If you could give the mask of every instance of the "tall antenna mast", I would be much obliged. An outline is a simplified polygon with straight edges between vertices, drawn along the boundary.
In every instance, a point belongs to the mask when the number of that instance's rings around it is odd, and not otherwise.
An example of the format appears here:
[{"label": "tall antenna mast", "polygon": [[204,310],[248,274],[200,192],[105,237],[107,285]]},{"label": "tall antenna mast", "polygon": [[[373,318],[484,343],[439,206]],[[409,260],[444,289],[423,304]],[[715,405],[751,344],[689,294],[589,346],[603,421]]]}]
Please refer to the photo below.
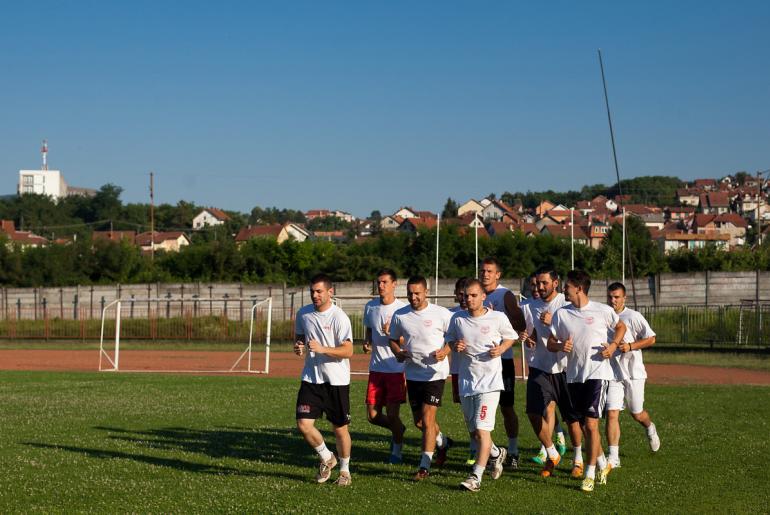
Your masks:
[{"label": "tall antenna mast", "polygon": [[[617,157],[614,133],[609,103],[603,63],[601,49],[598,49],[598,54],[604,93],[605,102],[608,119],[612,148],[615,169],[618,189],[618,207],[621,207],[623,200],[622,185],[621,187],[618,161]],[[629,240],[626,237],[625,244],[628,250],[629,269],[631,277],[631,281],[634,309],[638,308],[634,277],[633,257],[631,253]],[[623,210],[624,219],[623,225],[625,228],[625,210]]]},{"label": "tall antenna mast", "polygon": [[154,173],[150,171],[150,230],[151,256],[151,260],[154,261]]},{"label": "tall antenna mast", "polygon": [[48,170],[47,159],[48,147],[47,140],[44,139],[42,143],[41,151],[42,159],[42,168],[43,172]]}]

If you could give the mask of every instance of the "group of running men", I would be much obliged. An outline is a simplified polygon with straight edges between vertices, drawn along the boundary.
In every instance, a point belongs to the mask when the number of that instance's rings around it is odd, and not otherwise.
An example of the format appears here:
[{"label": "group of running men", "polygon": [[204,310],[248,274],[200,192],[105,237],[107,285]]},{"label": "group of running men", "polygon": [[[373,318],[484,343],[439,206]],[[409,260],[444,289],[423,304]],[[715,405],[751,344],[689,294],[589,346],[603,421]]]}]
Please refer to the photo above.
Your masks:
[{"label": "group of running men", "polygon": [[[368,421],[391,431],[389,463],[401,463],[405,426],[400,417],[400,407],[408,398],[414,424],[422,432],[422,454],[414,480],[429,478],[432,463],[442,466],[454,441],[442,432],[437,419],[447,377],[451,375],[453,400],[460,404],[469,433],[472,471],[461,486],[470,491],[478,491],[485,471],[495,480],[507,469],[519,468],[518,418],[514,409],[515,369],[512,345],[523,341],[528,369],[526,412],[542,449],[532,460],[542,465],[541,476],[550,477],[566,452],[566,442],[554,408],[558,407],[574,450],[571,478],[584,478],[580,489],[592,492],[598,471],[598,482],[604,485],[611,470],[619,467],[619,413],[625,402],[634,419],[646,428],[650,448],[654,453],[661,446],[656,429],[643,407],[646,374],[640,350],[655,344],[655,334],[641,314],[625,306],[625,287],[620,283],[609,284],[606,304],[589,301],[590,277],[584,271],[570,270],[560,294],[560,278],[551,267],[541,267],[529,278],[530,298],[518,303],[515,294],[499,284],[501,269],[496,259],[488,258],[482,261],[478,278],[461,278],[454,287],[457,306],[450,310],[428,301],[427,279],[418,275],[407,280],[407,303],[394,297],[398,278],[393,270],[383,269],[376,275],[378,297],[367,303],[364,312],[365,337],[362,351],[371,354],[366,400]],[[325,483],[339,462],[338,486],[350,486],[350,359],[354,350],[351,324],[347,315],[333,303],[334,291],[331,278],[321,273],[310,280],[311,303],[297,311],[295,353],[306,358],[296,405],[297,426],[307,442],[320,455],[316,482]],[[314,421],[325,414],[334,428],[337,455],[328,449]],[[491,436],[499,406],[509,445],[496,447]],[[605,416],[609,457],[604,456],[598,421]],[[583,458],[582,440],[586,438],[587,464]]]}]

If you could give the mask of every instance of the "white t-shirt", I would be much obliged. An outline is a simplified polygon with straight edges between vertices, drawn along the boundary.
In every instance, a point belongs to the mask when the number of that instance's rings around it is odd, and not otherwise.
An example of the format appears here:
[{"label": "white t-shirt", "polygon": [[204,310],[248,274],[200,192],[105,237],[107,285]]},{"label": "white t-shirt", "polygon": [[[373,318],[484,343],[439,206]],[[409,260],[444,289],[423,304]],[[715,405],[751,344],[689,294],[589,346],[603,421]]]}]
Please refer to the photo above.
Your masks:
[{"label": "white t-shirt", "polygon": [[[619,315],[620,320],[626,325],[626,332],[624,338],[624,343],[630,343],[655,336],[656,334],[642,314],[637,311],[627,308],[624,309]],[[632,379],[643,379],[647,378],[646,369],[644,365],[641,350],[637,349],[619,356],[618,363],[625,378]]]},{"label": "white t-shirt", "polygon": [[[506,294],[512,293],[508,288],[498,285],[496,289],[486,294],[484,305],[485,306],[499,312],[506,313],[505,306],[505,302],[504,302]],[[502,355],[502,359],[514,359],[513,346]]]},{"label": "white t-shirt", "polygon": [[552,319],[552,325],[554,333],[559,340],[565,342],[571,335],[573,342],[573,350],[567,354],[566,378],[568,383],[581,383],[591,379],[611,380],[615,378],[610,361],[602,357],[603,344],[607,343],[609,331],[615,327],[620,319],[611,307],[594,301],[590,301],[580,309],[570,303],[556,311]]},{"label": "white t-shirt", "polygon": [[[450,357],[450,374],[454,375],[458,374],[459,359],[456,351],[452,350]],[[449,309],[453,316],[457,313],[465,311],[459,305]]]},{"label": "white t-shirt", "polygon": [[372,348],[369,369],[371,371],[389,373],[404,373],[404,364],[397,361],[389,345],[390,340],[388,335],[383,330],[383,326],[391,321],[393,313],[407,305],[404,301],[396,299],[390,304],[382,304],[381,299],[377,298],[370,301],[365,305],[363,322],[365,327],[371,330],[371,342]]},{"label": "white t-shirt", "polygon": [[458,354],[459,360],[459,372],[458,383],[460,395],[464,397],[503,390],[502,365],[500,357],[492,358],[489,354],[490,349],[501,344],[503,340],[514,340],[519,337],[512,327],[506,314],[487,309],[485,314],[475,317],[466,311],[456,313],[452,318],[446,337],[446,342],[454,342],[463,339],[468,349]]},{"label": "white t-shirt", "polygon": [[302,374],[302,381],[318,384],[327,383],[334,385],[350,385],[350,367],[348,358],[339,359],[309,351],[306,344],[311,340],[317,340],[323,347],[337,347],[347,340],[352,341],[352,330],[349,318],[341,309],[334,305],[324,311],[316,311],[313,304],[302,307],[297,313],[295,325],[296,335],[305,335],[306,353],[305,362]]},{"label": "white t-shirt", "polygon": [[390,339],[396,341],[403,337],[404,341],[403,349],[411,354],[411,358],[405,361],[405,375],[407,380],[421,381],[445,380],[449,373],[449,364],[447,359],[438,362],[432,354],[444,346],[444,336],[449,324],[452,314],[447,308],[430,303],[424,308],[416,312],[410,305],[396,311],[393,316],[390,328]]},{"label": "white t-shirt", "polygon": [[524,306],[523,310],[528,332],[531,336],[535,330],[537,334],[536,346],[531,350],[531,358],[529,362],[529,367],[553,374],[563,372],[567,363],[567,354],[562,352],[554,353],[547,350],[547,342],[552,330],[551,326],[543,324],[540,319],[542,313],[549,312],[553,315],[557,310],[568,303],[562,293],[558,293],[549,303],[541,299],[533,299]]}]

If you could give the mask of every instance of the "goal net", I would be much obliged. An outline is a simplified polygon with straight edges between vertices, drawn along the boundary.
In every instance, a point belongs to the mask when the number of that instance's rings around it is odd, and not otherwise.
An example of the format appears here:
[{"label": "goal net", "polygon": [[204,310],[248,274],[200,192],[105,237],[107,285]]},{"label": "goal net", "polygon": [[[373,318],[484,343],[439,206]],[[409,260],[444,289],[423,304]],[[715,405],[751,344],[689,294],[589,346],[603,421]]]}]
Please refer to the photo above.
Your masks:
[{"label": "goal net", "polygon": [[99,353],[99,371],[128,372],[213,373],[244,373],[269,374],[273,299],[267,298],[262,300],[237,298],[221,299],[173,299],[169,298],[135,299],[117,299],[106,305],[102,311]]}]

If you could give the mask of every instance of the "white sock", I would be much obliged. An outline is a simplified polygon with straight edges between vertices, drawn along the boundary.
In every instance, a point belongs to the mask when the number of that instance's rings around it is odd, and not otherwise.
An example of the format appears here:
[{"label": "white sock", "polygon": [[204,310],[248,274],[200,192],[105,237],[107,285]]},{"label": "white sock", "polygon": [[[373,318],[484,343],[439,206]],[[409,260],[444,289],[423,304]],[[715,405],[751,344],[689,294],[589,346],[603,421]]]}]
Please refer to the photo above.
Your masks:
[{"label": "white sock", "polygon": [[346,458],[340,458],[340,472],[348,472],[349,474],[349,467],[350,457]]},{"label": "white sock", "polygon": [[442,448],[444,445],[446,439],[445,438],[442,432],[439,432],[437,436],[436,437],[436,444],[437,448]]},{"label": "white sock", "polygon": [[519,438],[515,437],[513,438],[509,438],[508,449],[508,453],[515,457],[519,455],[518,443],[518,439]]},{"label": "white sock", "polygon": [[498,458],[500,455],[500,449],[494,444],[492,444],[492,446],[490,450],[490,456],[493,460],[494,459]]},{"label": "white sock", "polygon": [[619,446],[609,446],[609,459],[612,461],[619,461]]},{"label": "white sock", "polygon": [[573,448],[574,452],[574,460],[573,460],[575,464],[584,462],[583,461],[582,450],[582,446],[577,446]]},{"label": "white sock", "polygon": [[587,470],[586,468],[586,473],[585,477],[587,478],[594,479],[595,475],[596,465],[588,465]]},{"label": "white sock", "polygon": [[432,452],[423,452],[421,458],[420,464],[420,468],[423,468],[429,470],[431,465],[431,461],[434,453]]},{"label": "white sock", "polygon": [[566,445],[565,435],[564,434],[560,427],[556,434],[556,438],[557,444],[562,445]]},{"label": "white sock", "polygon": [[649,427],[646,428],[648,437],[653,435],[656,434],[656,428],[654,423],[651,423]]},{"label": "white sock", "polygon": [[323,443],[313,449],[318,453],[321,460],[325,462],[329,460],[332,456],[332,452],[328,450],[328,449],[324,441]]},{"label": "white sock", "polygon": [[476,454],[478,449],[478,445],[476,439],[473,437],[471,437],[469,445],[470,451],[471,453],[475,455]]},{"label": "white sock", "polygon": [[597,465],[602,471],[607,465],[607,459],[603,453],[597,457]]},{"label": "white sock", "polygon": [[541,447],[539,452],[538,455],[544,458],[545,457],[547,456],[545,446],[541,444]]},{"label": "white sock", "polygon": [[481,481],[485,468],[484,466],[477,465],[473,465],[473,474],[477,477],[479,481]]},{"label": "white sock", "polygon": [[392,446],[392,455],[400,457],[402,456],[402,450],[403,444],[399,444],[393,443]]},{"label": "white sock", "polygon": [[551,446],[546,449],[547,454],[549,458],[553,460],[558,458],[560,456],[559,455],[554,445],[552,444]]}]

